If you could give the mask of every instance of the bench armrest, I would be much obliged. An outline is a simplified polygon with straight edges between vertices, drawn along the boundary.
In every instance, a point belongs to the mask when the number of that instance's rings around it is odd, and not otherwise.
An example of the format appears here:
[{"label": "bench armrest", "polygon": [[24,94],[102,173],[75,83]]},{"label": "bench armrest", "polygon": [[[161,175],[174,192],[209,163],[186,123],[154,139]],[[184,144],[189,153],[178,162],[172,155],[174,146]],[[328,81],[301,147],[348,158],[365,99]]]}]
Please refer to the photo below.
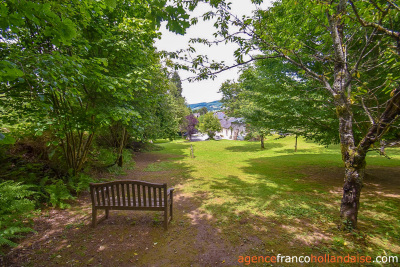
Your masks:
[{"label": "bench armrest", "polygon": [[167,195],[170,195],[172,191],[173,193],[174,189],[175,188],[169,188],[167,191]]}]

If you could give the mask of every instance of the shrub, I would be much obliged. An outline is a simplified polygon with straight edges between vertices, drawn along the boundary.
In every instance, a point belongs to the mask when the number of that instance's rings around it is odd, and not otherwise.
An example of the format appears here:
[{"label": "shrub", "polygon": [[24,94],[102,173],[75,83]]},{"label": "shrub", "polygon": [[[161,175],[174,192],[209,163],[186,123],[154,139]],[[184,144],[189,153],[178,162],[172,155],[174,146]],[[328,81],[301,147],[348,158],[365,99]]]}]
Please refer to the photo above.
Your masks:
[{"label": "shrub", "polygon": [[74,176],[69,176],[68,178],[68,182],[67,184],[70,191],[76,194],[78,194],[88,189],[91,182],[95,182],[96,181],[89,176],[89,175],[82,173],[79,174]]},{"label": "shrub", "polygon": [[100,171],[106,170],[110,173],[117,175],[123,174],[125,169],[133,169],[135,165],[133,158],[132,149],[124,149],[122,153],[123,158],[124,162],[124,166],[122,168],[117,166],[116,162],[117,154],[113,149],[109,148],[99,148],[96,152],[92,153],[92,166],[90,167],[96,168],[102,170]]},{"label": "shrub", "polygon": [[28,185],[23,185],[20,183],[12,181],[8,181],[0,183],[0,246],[6,245],[9,246],[16,246],[17,244],[10,240],[22,237],[22,233],[32,232],[33,229],[24,226],[24,222],[29,217],[30,213],[34,208],[35,206],[33,201],[29,199],[34,193]]},{"label": "shrub", "polygon": [[58,180],[57,182],[50,185],[44,187],[45,191],[49,194],[50,199],[49,200],[53,207],[60,207],[62,210],[71,206],[64,201],[76,199],[71,195],[71,194],[67,187],[62,180]]}]

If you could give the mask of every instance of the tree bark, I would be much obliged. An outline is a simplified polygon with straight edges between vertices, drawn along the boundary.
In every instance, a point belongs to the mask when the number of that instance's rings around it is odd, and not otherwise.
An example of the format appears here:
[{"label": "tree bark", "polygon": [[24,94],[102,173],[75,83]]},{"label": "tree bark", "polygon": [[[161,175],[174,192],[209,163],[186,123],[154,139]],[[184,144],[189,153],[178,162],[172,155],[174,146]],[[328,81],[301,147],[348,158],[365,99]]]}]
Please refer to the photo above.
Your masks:
[{"label": "tree bark", "polygon": [[345,228],[351,229],[357,227],[357,221],[359,206],[361,190],[363,186],[363,182],[365,175],[365,156],[361,156],[356,153],[346,160],[345,165],[345,179],[343,189],[343,194],[341,202],[340,215],[342,221],[340,227]]},{"label": "tree bark", "polygon": [[[356,148],[354,145],[354,139],[353,135],[346,134],[346,129],[345,125],[341,125],[340,129],[341,137],[342,154],[345,165],[345,183],[343,187],[343,194],[340,212],[342,220],[342,226],[353,228],[357,227],[357,218],[359,206],[360,193],[363,186],[363,182],[365,175],[366,155],[371,145],[380,140],[385,133],[390,127],[393,122],[400,116],[400,88],[393,91],[393,96],[386,104],[385,110],[376,123],[371,125],[367,133]],[[340,115],[340,120],[345,122],[346,115],[345,112]]]},{"label": "tree bark", "polygon": [[350,107],[344,102],[336,106],[339,119],[339,128],[342,159],[345,165],[345,175],[340,213],[341,219],[341,227],[354,228],[357,226],[357,218],[359,206],[359,200],[364,178],[365,168],[365,154],[361,155],[357,150],[354,144],[354,137],[352,127],[353,116],[351,112]]},{"label": "tree bark", "polygon": [[264,149],[265,148],[264,143],[264,137],[263,133],[260,137],[261,141],[261,149]]},{"label": "tree bark", "polygon": [[126,135],[126,129],[123,125],[122,131],[122,135],[121,137],[120,146],[118,152],[118,154],[116,162],[119,167],[122,167],[123,165],[123,148],[125,147]]},{"label": "tree bark", "polygon": [[362,187],[365,170],[365,153],[358,153],[355,143],[353,129],[353,117],[350,99],[346,94],[350,96],[351,84],[351,76],[348,70],[347,61],[347,49],[344,40],[343,28],[344,29],[342,18],[346,11],[345,9],[346,1],[340,0],[337,9],[336,14],[331,15],[327,12],[332,38],[335,57],[334,74],[333,88],[332,92],[336,109],[337,116],[339,120],[339,132],[340,138],[342,159],[345,165],[345,175],[340,212],[341,219],[341,223],[340,227],[353,228],[357,227],[357,219],[360,195]]}]

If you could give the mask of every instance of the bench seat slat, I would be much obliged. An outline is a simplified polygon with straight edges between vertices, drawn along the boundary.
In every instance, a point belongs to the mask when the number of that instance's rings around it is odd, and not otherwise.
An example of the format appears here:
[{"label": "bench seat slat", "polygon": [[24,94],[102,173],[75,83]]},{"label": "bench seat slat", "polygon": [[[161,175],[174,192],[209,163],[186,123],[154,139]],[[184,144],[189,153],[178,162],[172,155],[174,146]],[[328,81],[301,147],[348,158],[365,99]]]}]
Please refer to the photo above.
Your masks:
[{"label": "bench seat slat", "polygon": [[113,204],[115,207],[115,197],[114,186],[116,185],[112,184],[111,185],[112,199]]},{"label": "bench seat slat", "polygon": [[[106,199],[107,200],[103,203],[96,204],[93,206],[98,207],[134,207],[133,204],[134,200],[133,199],[127,200],[129,199],[125,198],[125,202],[126,204],[121,206],[117,205],[112,205],[112,203],[110,201]],[[153,199],[153,198],[150,200],[153,206],[137,206],[140,207],[165,207],[164,202],[165,201],[162,201],[160,202],[158,199]],[[167,201],[170,202],[170,200]],[[161,205],[160,204],[161,202]]]},{"label": "bench seat slat", "polygon": [[159,201],[158,199],[159,203],[162,203],[162,190],[163,189],[159,188]]},{"label": "bench seat slat", "polygon": [[156,206],[157,200],[156,188],[153,188],[153,199],[154,203],[153,201],[153,206]]},{"label": "bench seat slat", "polygon": [[141,203],[142,203],[141,198],[141,185],[139,184],[137,184],[138,199],[138,206],[142,206]]},{"label": "bench seat slat", "polygon": [[109,206],[110,204],[110,199],[111,201],[110,197],[109,186],[106,186],[106,199]]},{"label": "bench seat slat", "polygon": [[136,189],[136,186],[137,188],[136,184],[132,184],[132,190],[133,202],[133,206],[136,206],[136,191],[135,193]]},{"label": "bench seat slat", "polygon": [[104,187],[100,187],[101,189],[101,197],[102,203],[104,206],[106,202],[104,190]]},{"label": "bench seat slat", "polygon": [[[122,203],[123,205],[114,205],[112,204],[111,200],[106,198],[104,202],[102,201],[98,203],[95,203],[95,207],[105,206],[110,207],[114,206],[115,207],[121,206],[122,207],[130,207],[130,206],[134,207],[135,199],[130,198],[129,202],[127,198],[125,198],[123,199],[122,197],[120,198],[124,201]],[[159,207],[159,203],[162,203],[161,207],[165,207],[165,202],[166,201],[162,200],[151,198],[148,202],[152,204],[150,205],[146,206],[142,205],[137,207],[152,207],[152,206],[157,207]],[[172,200],[168,199],[167,200],[168,203]]]},{"label": "bench seat slat", "polygon": [[151,207],[152,205],[151,188],[150,186],[147,187],[148,191],[148,206]]},{"label": "bench seat slat", "polygon": [[120,195],[120,189],[119,191],[120,184],[116,184],[116,188],[117,192],[116,190],[117,202],[118,204],[116,205],[121,206]]},{"label": "bench seat slat", "polygon": [[123,184],[121,184],[121,194],[123,206],[126,206],[125,199],[125,185]]},{"label": "bench seat slat", "polygon": [[[131,199],[130,194],[130,184],[126,184],[127,192],[127,199]],[[130,201],[128,201],[128,206],[131,206],[132,202]]]},{"label": "bench seat slat", "polygon": [[100,205],[100,200],[99,187],[98,187],[94,190],[96,190],[96,194],[97,196],[96,197],[97,201],[97,205]]},{"label": "bench seat slat", "polygon": [[147,206],[146,195],[146,186],[144,185],[142,185],[143,193],[143,206]]}]

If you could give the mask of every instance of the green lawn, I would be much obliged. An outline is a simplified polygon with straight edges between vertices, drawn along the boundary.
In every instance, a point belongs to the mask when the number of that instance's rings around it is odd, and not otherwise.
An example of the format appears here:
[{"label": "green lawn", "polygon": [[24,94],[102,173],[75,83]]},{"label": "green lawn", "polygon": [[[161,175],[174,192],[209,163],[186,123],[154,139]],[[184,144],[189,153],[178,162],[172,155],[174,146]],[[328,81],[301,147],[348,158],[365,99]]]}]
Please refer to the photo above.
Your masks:
[{"label": "green lawn", "polygon": [[[250,242],[256,244],[250,252],[254,255],[265,255],[265,251],[290,255],[299,255],[313,253],[321,254],[328,253],[338,255],[357,254],[374,256],[383,255],[400,255],[400,213],[398,208],[400,203],[400,149],[388,149],[390,160],[380,156],[375,152],[370,152],[367,161],[367,175],[361,198],[361,204],[359,216],[359,230],[350,233],[339,231],[337,227],[344,171],[338,146],[323,147],[311,142],[299,139],[298,152],[294,153],[294,137],[279,139],[270,136],[265,145],[265,149],[261,151],[259,143],[255,142],[220,140],[216,141],[195,142],[179,141],[158,143],[165,149],[153,153],[173,154],[171,161],[151,164],[148,171],[172,170],[182,170],[177,190],[195,199],[200,203],[199,209],[214,227],[225,236],[226,240],[239,244]],[[195,158],[190,158],[190,145],[193,145]]]}]

